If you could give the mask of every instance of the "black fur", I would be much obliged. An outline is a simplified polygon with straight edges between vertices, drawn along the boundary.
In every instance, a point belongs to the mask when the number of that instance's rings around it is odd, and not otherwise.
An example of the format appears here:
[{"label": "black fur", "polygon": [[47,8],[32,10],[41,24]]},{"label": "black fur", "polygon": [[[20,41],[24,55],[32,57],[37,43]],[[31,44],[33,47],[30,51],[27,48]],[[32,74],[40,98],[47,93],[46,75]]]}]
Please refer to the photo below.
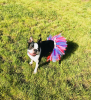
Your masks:
[{"label": "black fur", "polygon": [[28,48],[29,50],[33,48],[34,48],[34,44],[33,40],[30,44],[28,41]]},{"label": "black fur", "polygon": [[44,55],[46,57],[50,55],[52,52],[54,48],[54,41],[51,40],[41,41],[41,37],[39,41],[38,40],[38,44],[39,50],[41,47],[41,52],[40,56],[39,61],[41,61],[41,59]]}]

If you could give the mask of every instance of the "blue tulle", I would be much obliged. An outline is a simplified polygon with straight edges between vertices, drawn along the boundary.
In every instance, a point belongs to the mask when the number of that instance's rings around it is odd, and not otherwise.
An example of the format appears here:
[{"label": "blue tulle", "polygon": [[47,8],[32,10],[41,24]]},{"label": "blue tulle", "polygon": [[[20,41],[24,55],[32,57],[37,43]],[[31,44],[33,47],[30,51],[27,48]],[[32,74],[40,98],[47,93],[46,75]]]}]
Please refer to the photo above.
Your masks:
[{"label": "blue tulle", "polygon": [[61,56],[65,54],[65,51],[67,46],[67,42],[65,38],[60,35],[62,34],[58,34],[58,35],[52,37],[51,35],[46,39],[49,40],[53,40],[56,45],[55,45],[53,50],[51,54],[47,57],[47,61],[50,61],[48,60],[55,62],[61,59]]}]

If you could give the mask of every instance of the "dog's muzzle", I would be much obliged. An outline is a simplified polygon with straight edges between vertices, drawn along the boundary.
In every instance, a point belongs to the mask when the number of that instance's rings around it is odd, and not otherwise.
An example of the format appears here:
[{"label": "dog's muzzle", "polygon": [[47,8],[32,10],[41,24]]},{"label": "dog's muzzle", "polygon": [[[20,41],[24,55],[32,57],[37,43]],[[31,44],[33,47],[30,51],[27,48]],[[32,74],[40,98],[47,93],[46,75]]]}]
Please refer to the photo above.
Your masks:
[{"label": "dog's muzzle", "polygon": [[38,51],[37,49],[34,49],[34,50],[35,55]]},{"label": "dog's muzzle", "polygon": [[35,52],[32,53],[28,51],[29,55],[34,56],[39,55],[41,53],[36,49],[32,50]]},{"label": "dog's muzzle", "polygon": [[40,52],[36,49],[34,49],[34,54],[39,55]]}]

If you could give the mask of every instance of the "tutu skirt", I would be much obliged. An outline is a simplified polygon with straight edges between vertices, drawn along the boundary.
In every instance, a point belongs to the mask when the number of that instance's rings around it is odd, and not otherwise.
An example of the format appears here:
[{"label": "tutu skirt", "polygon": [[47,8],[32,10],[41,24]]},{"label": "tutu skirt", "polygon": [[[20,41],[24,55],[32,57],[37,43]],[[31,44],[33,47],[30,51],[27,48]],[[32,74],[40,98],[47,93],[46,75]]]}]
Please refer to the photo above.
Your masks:
[{"label": "tutu skirt", "polygon": [[59,35],[56,35],[52,37],[51,34],[48,38],[47,36],[47,40],[53,40],[54,42],[54,48],[50,55],[47,57],[47,61],[50,61],[48,60],[55,62],[59,60],[61,60],[62,55],[65,55],[65,51],[67,46],[67,42],[66,39],[62,36],[60,35],[62,34],[57,34]]}]

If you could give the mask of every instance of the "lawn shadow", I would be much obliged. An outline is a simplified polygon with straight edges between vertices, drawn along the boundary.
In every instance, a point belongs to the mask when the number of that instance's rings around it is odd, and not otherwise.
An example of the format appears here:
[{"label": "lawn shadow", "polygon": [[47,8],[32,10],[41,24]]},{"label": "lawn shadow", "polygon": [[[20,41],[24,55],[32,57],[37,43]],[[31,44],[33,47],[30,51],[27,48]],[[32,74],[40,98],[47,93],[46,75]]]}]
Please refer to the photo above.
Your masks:
[{"label": "lawn shadow", "polygon": [[49,61],[47,61],[39,64],[39,68],[43,66],[47,65],[51,62]]},{"label": "lawn shadow", "polygon": [[65,53],[66,54],[62,57],[61,61],[67,59],[69,57],[78,49],[79,45],[76,43],[72,41],[68,41],[67,43],[67,47]]}]

